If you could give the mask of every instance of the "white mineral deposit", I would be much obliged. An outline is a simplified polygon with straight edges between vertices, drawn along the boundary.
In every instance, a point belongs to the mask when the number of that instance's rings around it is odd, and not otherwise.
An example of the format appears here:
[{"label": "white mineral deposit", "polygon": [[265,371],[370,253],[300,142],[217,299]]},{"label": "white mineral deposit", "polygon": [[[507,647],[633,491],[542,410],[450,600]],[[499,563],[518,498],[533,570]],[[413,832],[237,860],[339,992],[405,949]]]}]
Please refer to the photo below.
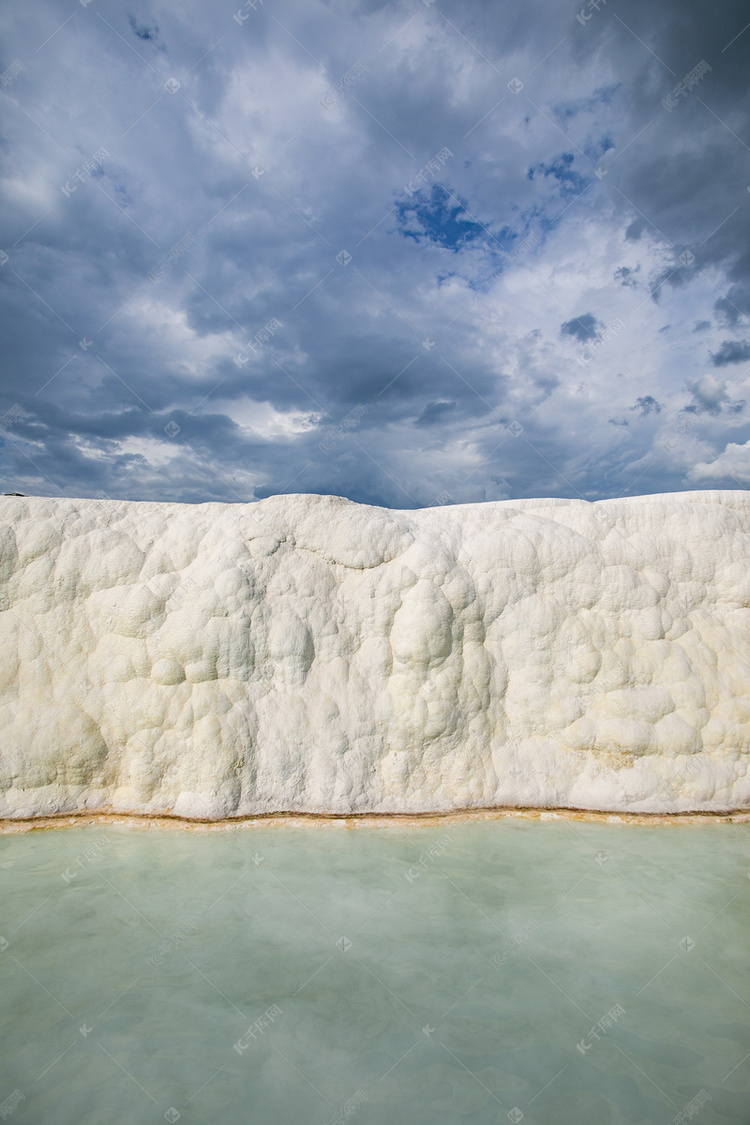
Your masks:
[{"label": "white mineral deposit", "polygon": [[8,819],[96,809],[214,819],[276,811],[331,813],[417,812],[488,807],[553,807],[646,812],[717,811],[750,807],[750,497],[746,491],[701,491],[589,502],[562,499],[516,500],[401,511],[364,506],[333,496],[281,495],[253,504],[200,504],[8,497],[0,499],[2,675],[0,718],[0,815]]}]

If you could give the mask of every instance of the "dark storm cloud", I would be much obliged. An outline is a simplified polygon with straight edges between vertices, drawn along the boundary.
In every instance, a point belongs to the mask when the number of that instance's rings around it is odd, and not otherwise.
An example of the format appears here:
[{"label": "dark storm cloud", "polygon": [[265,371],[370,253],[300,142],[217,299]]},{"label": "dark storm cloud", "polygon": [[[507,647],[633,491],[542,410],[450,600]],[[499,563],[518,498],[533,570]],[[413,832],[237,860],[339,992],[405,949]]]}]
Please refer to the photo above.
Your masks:
[{"label": "dark storm cloud", "polygon": [[428,403],[419,417],[414,422],[414,426],[432,426],[440,423],[446,420],[452,413],[456,411],[456,403],[443,401]]},{"label": "dark storm cloud", "polygon": [[711,359],[714,366],[724,366],[744,362],[750,359],[750,344],[745,341],[728,341],[724,340],[719,350],[711,355]]},{"label": "dark storm cloud", "polygon": [[[158,0],[136,9],[42,1],[3,12],[5,53],[1,70],[4,150],[0,285],[6,314],[0,460],[6,491],[193,500],[240,500],[282,491],[319,491],[395,506],[547,494],[595,497],[696,486],[717,479],[711,464],[692,476],[681,445],[666,457],[663,436],[683,408],[687,384],[718,459],[726,445],[719,426],[740,423],[746,344],[724,337],[747,327],[750,308],[750,214],[747,179],[749,30],[742,5],[634,1],[626,9],[565,7],[539,0],[509,7],[477,2],[331,4],[293,0],[237,8]],[[736,366],[736,385],[723,384],[700,369],[708,354],[714,367]],[[653,420],[647,426],[616,419],[630,409]],[[700,324],[705,351],[686,342]]]},{"label": "dark storm cloud", "polygon": [[597,336],[602,325],[592,313],[584,313],[562,324],[560,328],[561,335],[573,337],[585,342],[595,338]]},{"label": "dark storm cloud", "polygon": [[[746,81],[748,48],[746,9],[739,3],[724,3],[712,9],[695,2],[684,5],[636,0],[618,20],[591,22],[592,35],[579,37],[577,45],[582,54],[616,45],[621,71],[631,70],[628,94],[634,138],[643,127],[642,139],[634,140],[617,186],[639,215],[633,217],[630,238],[656,234],[674,248],[676,260],[686,250],[695,256],[693,270],[720,265],[728,281],[727,290],[715,279],[700,278],[698,284],[714,284],[737,317],[748,317],[747,291],[726,292],[731,287],[746,284],[750,270],[750,213],[746,205],[747,124],[750,95]],[[661,280],[668,285],[691,286],[696,283],[680,268],[671,275],[666,270]]]},{"label": "dark storm cloud", "polygon": [[719,323],[731,328],[735,327],[740,323],[744,325],[748,323],[748,317],[742,310],[750,309],[750,269],[746,276],[740,281],[730,285],[727,291],[727,295],[718,299],[714,304],[715,313]]},{"label": "dark storm cloud", "polygon": [[647,415],[653,413],[660,413],[664,406],[656,400],[652,395],[638,397],[634,406],[628,408],[632,411],[638,411],[641,416]]},{"label": "dark storm cloud", "polygon": [[625,238],[630,241],[638,241],[641,237],[643,233],[647,228],[647,221],[643,218],[636,218],[627,225],[625,232]]},{"label": "dark storm cloud", "polygon": [[151,27],[140,23],[132,15],[128,17],[131,29],[136,36],[143,41],[157,42],[158,38],[159,27],[155,25]]},{"label": "dark storm cloud", "polygon": [[637,276],[640,271],[640,267],[631,268],[631,267],[622,266],[614,271],[614,277],[622,286],[631,287],[635,287],[639,284]]}]

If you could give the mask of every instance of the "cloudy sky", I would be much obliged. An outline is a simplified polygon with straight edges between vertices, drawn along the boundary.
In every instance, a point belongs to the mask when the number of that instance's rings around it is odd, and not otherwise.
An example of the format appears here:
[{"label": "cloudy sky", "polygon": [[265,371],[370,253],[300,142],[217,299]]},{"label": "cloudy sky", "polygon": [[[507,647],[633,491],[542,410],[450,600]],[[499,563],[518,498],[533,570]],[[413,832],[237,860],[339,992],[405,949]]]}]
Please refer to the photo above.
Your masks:
[{"label": "cloudy sky", "polygon": [[483,0],[179,0],[12,0],[3,7],[1,277],[5,332],[0,426],[2,490],[33,494],[189,501],[247,501],[282,492],[319,492],[397,508],[535,496],[599,498],[698,488],[746,488],[750,482],[750,29],[747,5],[726,0],[586,0],[583,6],[546,0],[504,5]]}]

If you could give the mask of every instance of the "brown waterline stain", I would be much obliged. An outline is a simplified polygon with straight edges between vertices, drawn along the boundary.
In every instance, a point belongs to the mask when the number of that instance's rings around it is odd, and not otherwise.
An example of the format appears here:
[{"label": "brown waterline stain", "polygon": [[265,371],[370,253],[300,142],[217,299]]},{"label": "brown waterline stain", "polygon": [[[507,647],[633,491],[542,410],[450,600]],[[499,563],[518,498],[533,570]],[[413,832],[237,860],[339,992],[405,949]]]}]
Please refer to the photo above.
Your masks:
[{"label": "brown waterline stain", "polygon": [[109,825],[141,829],[178,829],[186,831],[216,831],[285,826],[367,828],[397,826],[418,828],[480,820],[513,819],[607,823],[622,825],[663,826],[710,824],[750,824],[750,810],[700,811],[673,813],[620,812],[564,808],[530,808],[482,808],[416,813],[388,813],[384,812],[352,813],[272,812],[213,820],[205,819],[191,819],[169,814],[144,814],[117,812],[113,810],[85,811],[44,817],[0,819],[0,836],[62,828]]}]

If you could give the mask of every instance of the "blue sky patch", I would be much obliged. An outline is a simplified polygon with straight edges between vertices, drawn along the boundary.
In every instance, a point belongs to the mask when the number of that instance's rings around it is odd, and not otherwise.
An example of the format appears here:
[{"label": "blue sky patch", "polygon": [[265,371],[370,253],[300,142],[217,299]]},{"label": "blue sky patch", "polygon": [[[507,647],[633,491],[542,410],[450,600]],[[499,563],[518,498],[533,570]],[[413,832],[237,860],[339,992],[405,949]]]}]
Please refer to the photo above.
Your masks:
[{"label": "blue sky patch", "polygon": [[549,163],[541,162],[529,167],[527,174],[529,180],[533,180],[539,176],[557,181],[560,186],[560,192],[563,197],[578,195],[591,181],[591,177],[582,176],[573,166],[575,157],[573,153],[563,153]]},{"label": "blue sky patch", "polygon": [[434,183],[429,194],[418,192],[411,199],[397,203],[398,219],[402,227],[402,234],[418,243],[427,241],[455,252],[473,243],[484,242],[491,237],[484,226],[469,216],[466,202],[439,183]]}]

